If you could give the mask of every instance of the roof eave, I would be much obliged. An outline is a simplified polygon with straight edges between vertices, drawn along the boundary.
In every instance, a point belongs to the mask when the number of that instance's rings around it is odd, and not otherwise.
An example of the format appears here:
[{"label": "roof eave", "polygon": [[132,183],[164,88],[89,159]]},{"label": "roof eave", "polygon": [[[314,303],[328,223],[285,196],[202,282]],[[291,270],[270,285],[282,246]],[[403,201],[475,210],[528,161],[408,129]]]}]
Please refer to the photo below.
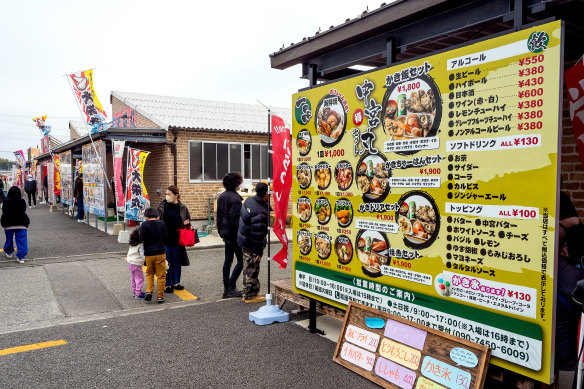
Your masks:
[{"label": "roof eave", "polygon": [[280,70],[302,63],[309,58],[337,48],[352,44],[362,39],[364,35],[369,35],[380,30],[387,30],[393,24],[397,23],[401,24],[417,15],[417,14],[453,1],[454,0],[400,0],[373,11],[365,13],[334,28],[321,32],[316,36],[311,37],[306,40],[274,53],[270,55],[271,67]]}]

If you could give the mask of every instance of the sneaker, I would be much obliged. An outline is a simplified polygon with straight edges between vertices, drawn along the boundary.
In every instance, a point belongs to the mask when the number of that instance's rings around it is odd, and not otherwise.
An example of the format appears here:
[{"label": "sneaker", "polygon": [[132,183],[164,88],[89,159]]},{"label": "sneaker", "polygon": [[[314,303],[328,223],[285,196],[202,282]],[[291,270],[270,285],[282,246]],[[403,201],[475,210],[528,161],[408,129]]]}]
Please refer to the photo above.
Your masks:
[{"label": "sneaker", "polygon": [[151,301],[152,299],[152,293],[146,293],[145,296],[144,300],[147,301]]},{"label": "sneaker", "polygon": [[21,258],[17,258],[16,260],[18,263],[23,264],[25,262],[23,257],[21,260]]},{"label": "sneaker", "polygon": [[173,286],[167,286],[164,291],[166,293],[173,293],[174,291],[174,290]]},{"label": "sneaker", "polygon": [[158,297],[160,298],[157,298],[157,303],[158,303],[160,304],[165,302],[165,300],[162,296],[162,298]]},{"label": "sneaker", "polygon": [[11,254],[13,253],[9,254],[5,252],[6,257],[8,258],[12,258],[13,254]]},{"label": "sneaker", "polygon": [[78,223],[82,223],[85,221],[82,219],[78,219],[77,221]]},{"label": "sneaker", "polygon": [[177,284],[172,287],[176,290],[184,290],[184,286],[180,285],[181,284]]},{"label": "sneaker", "polygon": [[235,298],[242,297],[242,292],[236,289],[230,289],[232,290],[225,291],[223,294],[223,298]]},{"label": "sneaker", "polygon": [[138,299],[145,299],[146,295],[144,292],[142,292],[138,295],[135,295],[135,298]]}]

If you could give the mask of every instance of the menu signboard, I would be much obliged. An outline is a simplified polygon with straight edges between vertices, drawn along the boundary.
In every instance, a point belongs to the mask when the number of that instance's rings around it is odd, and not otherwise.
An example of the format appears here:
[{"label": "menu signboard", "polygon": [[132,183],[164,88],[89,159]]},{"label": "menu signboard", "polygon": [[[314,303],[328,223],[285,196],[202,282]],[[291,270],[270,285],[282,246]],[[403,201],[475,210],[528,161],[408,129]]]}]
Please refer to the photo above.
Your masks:
[{"label": "menu signboard", "polygon": [[561,93],[562,23],[556,21],[413,61],[302,91],[293,96],[293,167],[296,178],[293,183],[295,244],[293,252],[295,291],[343,309],[352,300],[492,348],[493,363],[543,382],[551,382],[553,357],[552,350],[557,197],[560,99]]},{"label": "menu signboard", "polygon": [[85,212],[92,213],[98,216],[105,217],[105,179],[102,166],[105,166],[105,144],[101,140],[82,146],[83,176],[83,203]]}]

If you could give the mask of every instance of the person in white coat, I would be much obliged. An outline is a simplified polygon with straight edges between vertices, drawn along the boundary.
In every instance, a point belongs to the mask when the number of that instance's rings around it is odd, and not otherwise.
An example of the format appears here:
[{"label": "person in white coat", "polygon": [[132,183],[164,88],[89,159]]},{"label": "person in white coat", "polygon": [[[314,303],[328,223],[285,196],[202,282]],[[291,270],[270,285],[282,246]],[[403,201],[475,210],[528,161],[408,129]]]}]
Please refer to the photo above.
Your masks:
[{"label": "person in white coat", "polygon": [[131,284],[132,290],[136,299],[145,299],[145,294],[142,290],[144,280],[144,276],[142,268],[145,262],[145,258],[143,245],[140,241],[139,229],[135,229],[131,234],[129,240],[129,248],[126,259],[128,263],[128,267],[131,275]]}]

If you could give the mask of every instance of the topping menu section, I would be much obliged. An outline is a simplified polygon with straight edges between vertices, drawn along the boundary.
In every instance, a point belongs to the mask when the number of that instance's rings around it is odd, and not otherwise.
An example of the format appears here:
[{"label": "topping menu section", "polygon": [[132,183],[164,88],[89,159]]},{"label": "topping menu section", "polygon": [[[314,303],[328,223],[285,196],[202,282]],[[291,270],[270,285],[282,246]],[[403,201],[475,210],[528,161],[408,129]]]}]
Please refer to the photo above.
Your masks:
[{"label": "topping menu section", "polygon": [[[556,257],[556,204],[558,181],[559,120],[561,91],[562,25],[559,20],[457,49],[300,92],[293,96],[293,168],[295,175],[292,191],[295,204],[293,220],[296,242],[293,249],[295,291],[343,309],[353,301],[492,348],[493,363],[548,384],[551,380],[554,285],[554,265]],[[376,363],[389,369],[396,361],[386,356]]]}]

